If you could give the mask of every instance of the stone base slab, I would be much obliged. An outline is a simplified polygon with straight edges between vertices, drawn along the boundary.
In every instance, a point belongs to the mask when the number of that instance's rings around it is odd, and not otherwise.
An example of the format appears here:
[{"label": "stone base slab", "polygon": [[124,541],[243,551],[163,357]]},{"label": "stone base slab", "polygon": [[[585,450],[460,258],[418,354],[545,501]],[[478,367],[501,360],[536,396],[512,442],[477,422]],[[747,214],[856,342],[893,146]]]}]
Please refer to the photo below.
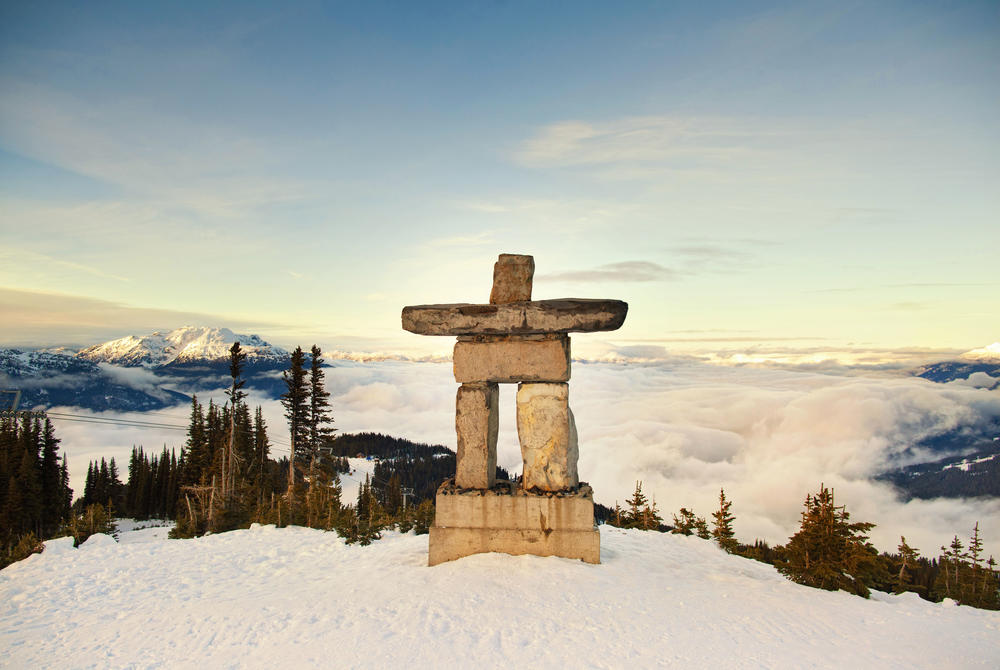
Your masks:
[{"label": "stone base slab", "polygon": [[600,563],[600,535],[594,523],[592,490],[584,483],[577,490],[553,494],[534,494],[499,486],[491,490],[458,490],[452,482],[447,482],[439,488],[436,498],[435,524],[430,528],[428,565],[433,565],[478,553],[495,552],[521,555],[556,556],[582,560],[589,563]]},{"label": "stone base slab", "polygon": [[515,555],[555,556],[579,560],[594,564],[600,564],[600,535],[596,528],[589,531],[567,530],[552,530],[547,533],[537,530],[492,529],[486,528],[458,528],[433,526],[429,530],[429,552],[428,565],[432,566],[474,554],[494,552]]}]

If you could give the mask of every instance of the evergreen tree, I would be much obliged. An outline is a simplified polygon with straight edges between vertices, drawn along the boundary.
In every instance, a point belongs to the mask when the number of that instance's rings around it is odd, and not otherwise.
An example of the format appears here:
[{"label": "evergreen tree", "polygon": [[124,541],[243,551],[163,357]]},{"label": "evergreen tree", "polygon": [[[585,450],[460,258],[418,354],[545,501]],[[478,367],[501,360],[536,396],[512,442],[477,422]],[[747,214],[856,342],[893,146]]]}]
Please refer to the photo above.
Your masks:
[{"label": "evergreen tree", "polygon": [[229,364],[231,380],[231,386],[226,392],[230,401],[228,442],[226,450],[221,462],[222,495],[228,504],[233,494],[236,486],[237,475],[236,471],[239,465],[239,458],[236,452],[237,417],[242,401],[246,394],[242,389],[246,383],[242,376],[242,370],[247,355],[241,351],[240,343],[236,341],[230,349],[230,359]]},{"label": "evergreen tree", "polygon": [[281,397],[281,402],[285,409],[285,416],[289,425],[291,445],[291,451],[289,460],[288,489],[290,502],[294,494],[296,461],[308,457],[309,433],[309,391],[306,381],[306,374],[304,366],[304,354],[301,347],[296,347],[291,356],[290,368],[282,374],[287,390]]},{"label": "evergreen tree", "polygon": [[947,547],[941,546],[942,554],[938,560],[940,571],[934,583],[933,590],[937,599],[948,598],[954,599],[960,604],[989,609],[1000,609],[1000,585],[992,557],[984,563],[982,556],[982,544],[977,521],[967,552],[961,540],[956,535]]},{"label": "evergreen tree", "polygon": [[624,527],[625,514],[624,511],[616,500],[615,506],[611,516],[608,522],[611,525],[617,527]]},{"label": "evergreen tree", "polygon": [[875,579],[881,566],[877,552],[868,541],[867,533],[875,526],[871,523],[851,523],[845,507],[835,505],[833,492],[822,485],[820,492],[814,496],[807,495],[799,531],[789,541],[785,548],[785,557],[776,567],[794,582],[828,590],[844,589],[866,598],[869,592],[866,583]]},{"label": "evergreen tree", "polygon": [[34,441],[34,436],[29,433],[26,440],[18,473],[11,483],[17,485],[11,498],[11,505],[13,509],[18,511],[17,515],[20,519],[19,528],[20,532],[31,532],[41,536],[42,507],[41,502],[41,486],[38,460],[37,445]]},{"label": "evergreen tree", "polygon": [[673,528],[671,531],[672,534],[679,534],[689,536],[693,534],[696,528],[697,523],[697,519],[695,515],[692,511],[685,508],[680,508],[679,515],[673,515]]},{"label": "evergreen tree", "polygon": [[333,421],[329,401],[330,393],[326,391],[324,382],[325,374],[322,369],[322,353],[320,348],[314,344],[311,349],[311,358],[309,378],[309,415],[308,419],[309,433],[309,441],[311,456],[315,457],[321,447],[329,441],[335,431],[329,426]]},{"label": "evergreen tree", "polygon": [[61,518],[68,518],[71,514],[73,490],[69,485],[70,480],[68,470],[67,456],[63,453],[60,472],[61,477]]},{"label": "evergreen tree", "polygon": [[901,559],[900,567],[895,582],[894,589],[894,593],[901,593],[910,589],[912,582],[912,577],[909,571],[915,567],[920,556],[917,550],[909,546],[906,542],[905,537],[901,536],[901,541],[897,549]]},{"label": "evergreen tree", "polygon": [[251,463],[249,470],[250,484],[258,506],[264,505],[265,495],[268,488],[268,476],[269,452],[270,446],[266,430],[266,424],[262,415],[262,410],[259,405],[255,411],[253,429],[252,456]]},{"label": "evergreen tree", "polygon": [[941,547],[942,553],[939,559],[940,572],[934,586],[935,596],[939,599],[948,598],[959,599],[961,591],[961,579],[966,557],[963,544],[955,534],[950,545]]},{"label": "evergreen tree", "polygon": [[185,467],[183,477],[183,483],[187,485],[194,485],[203,481],[203,476],[210,466],[211,461],[203,409],[198,400],[196,395],[192,396],[191,411],[187,436],[186,448],[182,455]]},{"label": "evergreen tree", "polygon": [[695,534],[701,539],[705,539],[706,540],[711,538],[711,534],[705,519],[704,517],[697,517],[695,521],[694,530]]},{"label": "evergreen tree", "polygon": [[632,497],[626,500],[626,504],[628,508],[626,519],[626,527],[637,527],[642,517],[642,511],[644,507],[648,506],[648,500],[642,491],[641,485],[641,481],[636,481],[636,486]]},{"label": "evergreen tree", "polygon": [[62,475],[59,462],[58,447],[60,440],[55,437],[54,428],[50,419],[46,418],[42,432],[42,455],[40,467],[41,516],[40,521],[40,537],[49,537],[56,532],[64,518],[63,511]]},{"label": "evergreen tree", "polygon": [[732,502],[727,500],[723,489],[720,489],[720,506],[718,511],[712,514],[713,520],[712,536],[720,547],[729,553],[734,553],[740,544],[736,540],[732,524],[735,518],[731,512]]}]

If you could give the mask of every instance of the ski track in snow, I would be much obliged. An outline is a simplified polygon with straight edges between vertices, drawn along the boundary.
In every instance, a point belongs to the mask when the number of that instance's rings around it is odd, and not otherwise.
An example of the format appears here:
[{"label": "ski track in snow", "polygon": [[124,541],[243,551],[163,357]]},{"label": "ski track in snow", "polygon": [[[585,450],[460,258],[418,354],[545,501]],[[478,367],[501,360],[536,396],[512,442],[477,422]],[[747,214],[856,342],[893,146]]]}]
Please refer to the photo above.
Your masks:
[{"label": "ski track in snow", "polygon": [[0,571],[0,666],[7,668],[441,668],[561,667],[610,668],[1000,668],[1000,613],[924,602],[911,593],[896,597],[875,592],[871,600],[797,586],[779,575],[771,566],[725,554],[710,542],[695,538],[602,527],[602,566],[557,558],[485,554],[427,568],[427,537],[393,532],[369,547],[347,546],[336,534],[301,528],[259,527],[188,540],[165,540],[165,527],[123,532],[121,543],[96,535],[76,550],[69,539],[46,542],[46,551]]}]

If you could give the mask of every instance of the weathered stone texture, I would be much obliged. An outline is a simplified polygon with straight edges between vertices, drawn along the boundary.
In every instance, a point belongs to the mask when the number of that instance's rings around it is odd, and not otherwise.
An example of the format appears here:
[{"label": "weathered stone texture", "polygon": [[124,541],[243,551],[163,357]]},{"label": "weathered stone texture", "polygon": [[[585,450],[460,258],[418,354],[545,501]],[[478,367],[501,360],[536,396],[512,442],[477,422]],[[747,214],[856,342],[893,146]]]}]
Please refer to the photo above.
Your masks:
[{"label": "weathered stone texture", "polygon": [[444,335],[512,334],[590,332],[617,330],[622,324],[627,314],[628,304],[618,300],[566,298],[562,299],[502,304],[451,304],[407,306],[402,309],[402,326],[406,331],[426,335]]},{"label": "weathered stone texture", "polygon": [[447,483],[439,489],[436,499],[435,525],[430,528],[428,565],[434,565],[477,553],[499,552],[517,555],[526,554],[572,558],[591,563],[600,563],[600,535],[593,522],[593,501],[591,487],[583,485],[571,493],[542,495],[519,492],[513,494],[490,491],[459,493],[447,492]]},{"label": "weathered stone texture", "polygon": [[481,381],[512,383],[527,381],[564,382],[570,380],[571,362],[569,336],[562,335],[547,340],[520,339],[516,336],[505,337],[491,341],[460,341],[456,343],[453,358],[453,368],[456,381],[463,383]]},{"label": "weathered stone texture", "polygon": [[568,383],[524,383],[519,385],[516,400],[517,427],[523,462],[522,485],[525,490],[559,491],[576,487],[579,482],[577,466],[578,458],[577,432],[574,419],[568,404]]},{"label": "weathered stone texture", "polygon": [[534,495],[519,491],[504,493],[491,490],[470,492],[448,491],[447,485],[442,486],[436,499],[435,525],[442,527],[478,527],[519,529],[549,531],[554,529],[571,530],[592,530],[594,526],[592,491],[585,483],[576,490],[564,494]]},{"label": "weathered stone texture", "polygon": [[462,488],[474,488],[485,489],[494,486],[496,473],[499,393],[497,384],[493,383],[464,384],[458,388],[456,401],[456,429],[457,437],[456,484]]},{"label": "weathered stone texture", "polygon": [[503,304],[531,300],[534,261],[531,255],[500,254],[499,258],[494,267],[493,284],[490,299],[490,304]]},{"label": "weathered stone texture", "polygon": [[474,528],[433,527],[429,528],[428,555],[428,565],[432,566],[478,553],[496,552],[517,555],[557,556],[563,558],[576,559],[593,564],[600,564],[600,534],[596,528],[588,531],[555,529],[550,531],[478,527]]}]

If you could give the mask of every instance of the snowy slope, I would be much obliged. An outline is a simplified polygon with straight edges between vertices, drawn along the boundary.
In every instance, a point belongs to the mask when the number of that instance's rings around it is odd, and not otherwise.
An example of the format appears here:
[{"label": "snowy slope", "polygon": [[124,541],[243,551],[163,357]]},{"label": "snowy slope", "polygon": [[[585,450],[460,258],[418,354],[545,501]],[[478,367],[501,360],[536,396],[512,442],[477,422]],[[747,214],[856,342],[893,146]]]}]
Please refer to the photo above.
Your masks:
[{"label": "snowy slope", "polygon": [[496,668],[525,667],[652,668],[1000,668],[1000,613],[923,602],[913,594],[897,597],[876,593],[871,600],[796,586],[764,564],[730,556],[698,538],[602,528],[602,566],[555,558],[479,555],[427,569],[427,537],[392,533],[369,547],[347,546],[335,534],[300,528],[259,527],[196,539],[117,544],[106,536],[96,536],[75,551],[65,540],[48,543],[46,552],[0,571],[0,640],[4,667],[185,668]]},{"label": "snowy slope", "polygon": [[256,335],[239,335],[226,328],[210,328],[185,326],[165,333],[157,332],[147,335],[138,336],[132,335],[81,350],[77,356],[86,360],[129,366],[157,367],[174,362],[227,359],[233,342],[239,341],[249,361],[262,360],[280,360],[288,356],[287,352],[266,342]]}]

